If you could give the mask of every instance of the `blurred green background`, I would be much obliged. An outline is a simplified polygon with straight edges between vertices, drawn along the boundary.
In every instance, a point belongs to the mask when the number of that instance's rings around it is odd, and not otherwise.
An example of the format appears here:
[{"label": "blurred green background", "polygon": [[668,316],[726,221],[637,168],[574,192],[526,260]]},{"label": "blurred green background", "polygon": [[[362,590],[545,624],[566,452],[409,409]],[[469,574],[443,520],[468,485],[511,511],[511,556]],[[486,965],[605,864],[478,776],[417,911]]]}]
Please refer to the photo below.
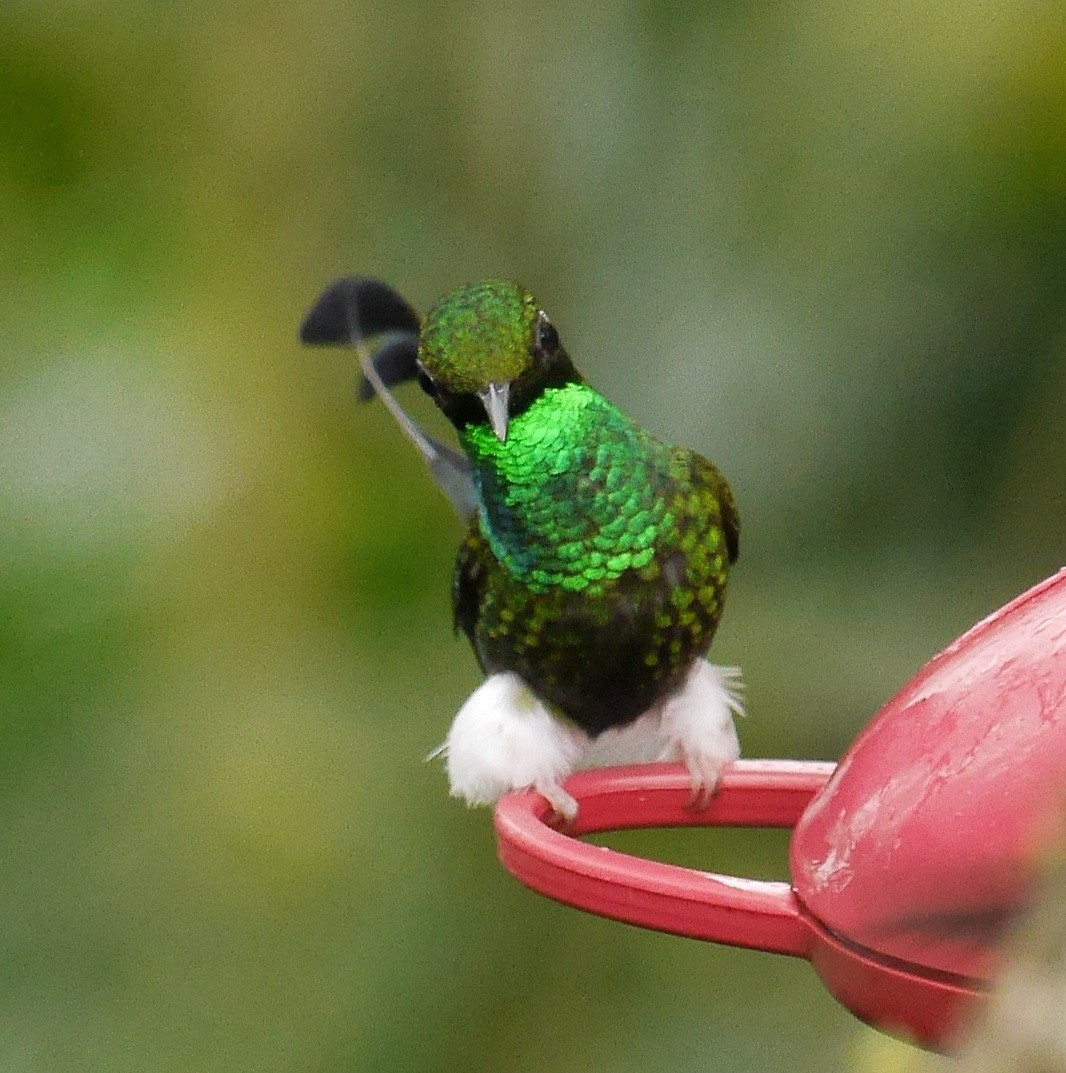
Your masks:
[{"label": "blurred green background", "polygon": [[[805,964],[645,933],[568,911],[522,889],[497,866],[489,814],[450,801],[440,767],[421,763],[479,677],[468,649],[450,633],[449,582],[460,527],[381,408],[355,406],[353,354],[299,349],[297,326],[322,285],[340,273],[380,275],[423,309],[446,289],[490,274],[521,279],[538,294],[588,377],[652,431],[711,455],[733,482],[745,535],[715,658],[744,666],[751,714],[740,728],[746,755],[835,758],[886,699],[943,643],[1063,562],[1066,472],[1066,32],[1058,3],[680,4],[306,2],[193,4],[6,0],[0,13],[0,354],[0,1071],[648,1071],[884,1068],[907,1057],[834,1005]],[[775,834],[657,833],[624,844],[710,868],[783,877],[786,842]]]}]

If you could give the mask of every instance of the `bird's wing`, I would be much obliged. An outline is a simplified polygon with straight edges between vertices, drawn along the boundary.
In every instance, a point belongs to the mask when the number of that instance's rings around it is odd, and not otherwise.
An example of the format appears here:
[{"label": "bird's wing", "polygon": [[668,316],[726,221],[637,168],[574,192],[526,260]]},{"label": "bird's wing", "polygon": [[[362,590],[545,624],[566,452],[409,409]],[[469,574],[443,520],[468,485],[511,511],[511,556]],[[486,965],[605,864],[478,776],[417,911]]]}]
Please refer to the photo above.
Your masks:
[{"label": "bird's wing", "polygon": [[476,512],[477,496],[469,462],[461,453],[428,436],[407,413],[389,389],[393,385],[414,379],[416,375],[420,319],[412,307],[392,288],[380,281],[347,276],[331,284],[320,296],[303,322],[300,335],[302,343],[313,345],[352,345],[358,350],[363,372],[359,393],[361,399],[368,400],[378,394],[408,438],[421,453],[437,484],[445,493],[461,517],[469,518]]},{"label": "bird's wing", "polygon": [[705,485],[713,490],[719,503],[729,563],[735,563],[739,553],[740,522],[738,510],[731,488],[719,469],[709,460],[694,452],[687,452],[690,457],[690,471],[692,480],[696,483]]},{"label": "bird's wing", "polygon": [[466,634],[477,654],[475,631],[478,614],[488,579],[488,565],[491,561],[491,551],[475,520],[459,549],[453,580],[453,615],[455,629]]}]

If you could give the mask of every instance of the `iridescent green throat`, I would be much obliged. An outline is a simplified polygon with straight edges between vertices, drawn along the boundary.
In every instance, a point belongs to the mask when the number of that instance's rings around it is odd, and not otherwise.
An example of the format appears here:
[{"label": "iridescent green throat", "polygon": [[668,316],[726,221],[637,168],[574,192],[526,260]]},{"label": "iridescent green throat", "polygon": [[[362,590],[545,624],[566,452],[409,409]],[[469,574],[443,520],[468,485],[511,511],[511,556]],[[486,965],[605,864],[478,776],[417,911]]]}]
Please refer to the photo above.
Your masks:
[{"label": "iridescent green throat", "polygon": [[506,442],[500,442],[486,424],[467,426],[459,436],[473,463],[484,506],[480,525],[496,557],[515,578],[539,593],[557,587],[572,591],[595,590],[631,569],[642,570],[652,565],[657,540],[675,526],[667,506],[676,488],[670,449],[648,435],[585,383],[550,388],[510,424]]}]

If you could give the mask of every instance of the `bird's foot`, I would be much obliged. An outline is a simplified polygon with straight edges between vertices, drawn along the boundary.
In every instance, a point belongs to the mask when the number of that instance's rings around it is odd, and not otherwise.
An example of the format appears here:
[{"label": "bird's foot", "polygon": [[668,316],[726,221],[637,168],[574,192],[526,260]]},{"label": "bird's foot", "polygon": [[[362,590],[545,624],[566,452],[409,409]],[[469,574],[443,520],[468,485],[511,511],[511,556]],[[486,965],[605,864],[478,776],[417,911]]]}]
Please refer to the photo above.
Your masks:
[{"label": "bird's foot", "polygon": [[445,754],[452,795],[463,799],[470,805],[492,804],[511,790],[533,786],[539,789],[559,815],[570,821],[577,815],[577,802],[562,789],[561,782],[574,770],[588,742],[586,734],[559,721],[518,675],[508,671],[491,675],[466,701],[454,720],[445,743],[438,752]]},{"label": "bird's foot", "polygon": [[725,765],[739,758],[740,749],[733,718],[734,714],[744,715],[740,669],[715,666],[702,658],[694,663],[682,688],[662,703],[660,725],[669,742],[662,759],[681,758],[689,771],[692,787],[691,808],[701,812],[709,806]]},{"label": "bird's foot", "polygon": [[573,824],[577,817],[579,809],[577,800],[571,795],[558,782],[549,782],[539,781],[534,784],[534,789],[544,797],[553,810],[553,814],[546,821],[550,827],[562,830]]},{"label": "bird's foot", "polygon": [[704,812],[709,808],[719,783],[724,764],[716,761],[708,762],[706,757],[697,758],[689,755],[684,755],[683,760],[689,772],[691,787],[691,792],[685,807],[694,812]]}]

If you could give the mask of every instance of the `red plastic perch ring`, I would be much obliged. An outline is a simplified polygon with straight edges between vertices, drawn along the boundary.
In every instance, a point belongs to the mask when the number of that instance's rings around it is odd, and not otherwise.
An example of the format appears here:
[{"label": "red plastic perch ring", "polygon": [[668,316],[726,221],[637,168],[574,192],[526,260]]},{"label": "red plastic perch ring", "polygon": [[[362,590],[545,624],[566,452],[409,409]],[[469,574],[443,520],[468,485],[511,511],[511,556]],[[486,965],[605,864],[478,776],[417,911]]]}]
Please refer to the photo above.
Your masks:
[{"label": "red plastic perch ring", "polygon": [[791,828],[835,769],[832,763],[751,759],[728,766],[707,810],[693,810],[690,777],[682,765],[642,765],[581,772],[567,781],[567,790],[581,803],[577,820],[563,833],[548,826],[552,808],[534,790],[510,794],[497,805],[495,822],[501,861],[521,882],[559,901],[613,919],[679,935],[803,957],[810,956],[810,933],[790,884],[721,875],[635,857],[579,841],[576,836],[614,830],[661,827],[718,826]]}]

